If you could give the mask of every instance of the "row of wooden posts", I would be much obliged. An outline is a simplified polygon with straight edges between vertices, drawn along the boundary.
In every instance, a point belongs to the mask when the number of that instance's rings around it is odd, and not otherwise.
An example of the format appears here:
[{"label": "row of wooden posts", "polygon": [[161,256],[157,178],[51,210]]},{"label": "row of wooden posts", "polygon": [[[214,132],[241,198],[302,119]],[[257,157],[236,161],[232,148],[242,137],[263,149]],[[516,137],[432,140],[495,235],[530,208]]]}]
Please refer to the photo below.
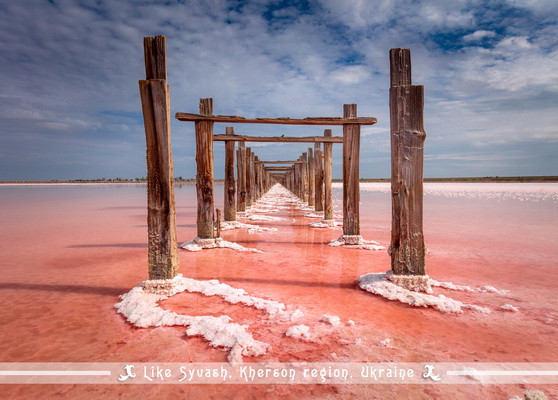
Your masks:
[{"label": "row of wooden posts", "polygon": [[[226,221],[236,220],[236,211],[244,211],[277,181],[319,211],[324,211],[324,220],[333,220],[331,180],[332,143],[343,143],[343,233],[345,237],[360,237],[359,205],[360,199],[359,179],[360,143],[360,126],[376,124],[374,117],[358,117],[356,104],[344,104],[343,117],[297,118],[259,118],[251,119],[235,116],[213,115],[213,99],[200,99],[199,114],[176,113],[177,120],[194,122],[196,141],[197,236],[201,239],[214,239],[213,141],[225,141],[225,198],[224,217]],[[411,85],[410,51],[406,49],[391,49],[390,54],[391,77],[390,100],[392,188],[392,234],[390,252],[394,275],[425,275],[424,244],[422,229],[422,200],[423,146],[425,135],[423,125],[423,87]],[[170,110],[169,89],[166,79],[165,36],[144,37],[146,79],[139,82],[146,134],[148,181],[148,259],[150,279],[171,279],[177,274],[178,266],[173,179],[173,167],[170,140]],[[232,127],[227,127],[225,135],[213,135],[214,122],[237,124],[243,123],[343,126],[343,137],[333,137],[330,129],[326,129],[323,136],[297,137],[269,137],[236,135]],[[310,148],[296,160],[266,162],[260,159],[246,146],[245,142],[301,142],[314,143],[314,148]],[[236,141],[237,177],[236,181],[234,159]],[[270,167],[272,163],[292,165]]]}]

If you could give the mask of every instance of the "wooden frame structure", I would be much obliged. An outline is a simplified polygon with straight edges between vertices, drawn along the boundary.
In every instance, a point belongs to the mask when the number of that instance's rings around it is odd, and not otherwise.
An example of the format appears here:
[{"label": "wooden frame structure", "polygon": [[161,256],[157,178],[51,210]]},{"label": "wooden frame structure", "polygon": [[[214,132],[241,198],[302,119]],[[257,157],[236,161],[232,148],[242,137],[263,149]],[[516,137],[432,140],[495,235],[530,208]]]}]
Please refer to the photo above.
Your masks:
[{"label": "wooden frame structure", "polygon": [[[200,239],[214,240],[213,149],[213,141],[225,141],[225,220],[234,221],[237,211],[242,212],[269,189],[274,181],[278,181],[317,210],[324,210],[324,220],[333,220],[331,184],[332,143],[343,143],[343,236],[348,239],[360,239],[359,193],[360,126],[376,124],[376,117],[357,117],[357,104],[344,104],[343,117],[291,118],[245,118],[237,116],[213,115],[213,99],[200,99],[199,114],[176,113],[177,120],[195,122],[196,147],[197,233]],[[392,189],[392,231],[390,253],[394,281],[413,290],[425,290],[425,251],[422,224],[423,175],[425,131],[423,125],[423,87],[411,84],[410,49],[390,49],[390,98]],[[172,157],[170,138],[170,110],[169,89],[166,79],[165,36],[144,37],[146,79],[139,82],[145,128],[148,178],[148,267],[150,280],[174,278],[178,269]],[[326,129],[323,136],[295,137],[271,137],[235,135],[233,127],[227,127],[225,135],[213,135],[214,122],[234,123],[343,126],[343,137],[333,137],[330,129]],[[315,143],[295,161],[260,161],[245,142],[282,142]],[[237,180],[235,185],[234,172],[235,141],[239,143],[236,153]],[[266,166],[265,164],[291,164],[291,166]],[[409,281],[402,278],[417,278]]]}]

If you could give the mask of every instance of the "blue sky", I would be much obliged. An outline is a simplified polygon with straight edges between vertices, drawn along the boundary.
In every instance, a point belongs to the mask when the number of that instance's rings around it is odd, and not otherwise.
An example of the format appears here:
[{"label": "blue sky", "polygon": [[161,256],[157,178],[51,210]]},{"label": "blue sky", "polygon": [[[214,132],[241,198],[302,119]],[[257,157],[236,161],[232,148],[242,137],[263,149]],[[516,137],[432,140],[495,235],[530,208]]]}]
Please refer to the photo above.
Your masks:
[{"label": "blue sky", "polygon": [[[558,0],[443,0],[423,1],[383,0],[250,1],[212,0],[200,1],[0,0],[0,180],[37,180],[145,176],[145,143],[137,81],[144,78],[142,36],[167,34],[168,78],[171,90],[171,112],[197,112],[200,97],[213,97],[215,114],[269,117],[341,116],[344,103],[358,103],[358,115],[378,117],[378,124],[361,130],[361,177],[390,177],[389,118],[388,99],[390,47],[411,48],[414,83],[425,85],[425,177],[464,176],[558,175]],[[172,121],[172,142],[176,176],[195,177],[193,123]],[[237,125],[235,133],[258,135],[322,135],[324,127],[287,127],[271,125]],[[291,159],[307,149],[306,144],[257,144],[252,147],[261,159]],[[223,177],[223,142],[215,143],[215,177]],[[334,146],[334,177],[341,176],[341,147]],[[215,124],[215,133],[224,133],[225,125]],[[341,127],[333,128],[334,135],[341,135]]]}]

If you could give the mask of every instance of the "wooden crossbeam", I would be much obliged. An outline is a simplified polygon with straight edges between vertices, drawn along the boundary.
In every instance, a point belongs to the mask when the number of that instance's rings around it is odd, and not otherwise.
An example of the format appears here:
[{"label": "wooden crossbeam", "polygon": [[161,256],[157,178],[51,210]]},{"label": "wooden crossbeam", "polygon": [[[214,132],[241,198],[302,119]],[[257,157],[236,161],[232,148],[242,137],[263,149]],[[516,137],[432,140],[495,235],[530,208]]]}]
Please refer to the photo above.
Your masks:
[{"label": "wooden crossbeam", "polygon": [[299,119],[291,118],[255,118],[251,119],[238,116],[228,116],[218,115],[206,116],[198,114],[176,112],[175,118],[181,121],[206,121],[226,123],[246,123],[269,124],[302,125],[342,125],[347,124],[372,125],[377,123],[377,119],[374,117],[359,117],[351,118],[329,117],[311,117]]},{"label": "wooden crossbeam", "polygon": [[303,162],[298,160],[295,160],[291,161],[258,161],[258,163],[265,164],[292,164],[301,163]]},{"label": "wooden crossbeam", "polygon": [[288,142],[311,143],[343,143],[343,137],[327,137],[321,136],[299,137],[287,137],[283,136],[277,137],[243,136],[245,135],[222,135],[218,134],[213,136],[213,141],[228,141],[232,140],[236,141],[253,142]]},{"label": "wooden crossbeam", "polygon": [[263,168],[267,171],[287,171],[292,169],[292,167],[265,167]]}]

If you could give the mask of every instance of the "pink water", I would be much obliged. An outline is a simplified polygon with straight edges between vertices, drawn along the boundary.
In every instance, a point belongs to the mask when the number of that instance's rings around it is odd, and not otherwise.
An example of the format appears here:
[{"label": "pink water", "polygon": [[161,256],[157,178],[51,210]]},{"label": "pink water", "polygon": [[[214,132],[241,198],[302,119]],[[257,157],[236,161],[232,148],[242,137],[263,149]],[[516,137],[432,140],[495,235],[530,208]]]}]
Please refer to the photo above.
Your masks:
[{"label": "pink water", "polygon": [[[556,362],[558,358],[558,311],[556,265],[558,258],[558,204],[553,197],[490,196],[448,197],[442,192],[427,192],[425,199],[425,233],[428,250],[428,274],[437,280],[478,287],[488,285],[511,291],[505,296],[488,293],[473,294],[439,289],[435,292],[495,310],[489,316],[470,312],[452,316],[430,309],[419,309],[388,301],[357,289],[355,283],[360,274],[389,270],[389,257],[385,251],[375,252],[325,246],[325,242],[338,237],[342,229],[311,229],[300,211],[286,210],[272,215],[287,218],[282,221],[257,223],[280,229],[272,233],[249,234],[244,230],[223,232],[224,239],[263,250],[265,254],[241,253],[225,249],[197,252],[180,251],[180,272],[191,278],[219,280],[258,296],[302,307],[312,330],[321,334],[316,342],[303,342],[283,336],[286,325],[268,323],[257,310],[197,294],[180,294],[163,302],[164,307],[189,315],[230,315],[236,322],[249,324],[253,337],[273,345],[266,356],[249,358],[244,361],[389,361],[430,362],[467,361],[496,362]],[[113,309],[118,297],[147,277],[145,186],[134,185],[94,186],[0,186],[0,297],[3,307],[0,328],[0,362],[155,362],[226,361],[226,352],[209,347],[203,339],[186,337],[181,327],[134,329]],[[524,391],[521,385],[489,386],[347,385],[297,386],[180,386],[5,385],[0,388],[1,398],[136,398],[141,397],[236,398],[366,398],[507,399]],[[390,236],[390,198],[385,191],[362,191],[361,228],[363,237],[388,245]],[[180,243],[195,237],[195,187],[186,185],[176,189],[178,236]],[[355,327],[329,331],[316,321],[324,313],[337,315],[344,321],[355,320]],[[505,303],[520,307],[520,313],[497,311]],[[556,386],[537,386],[551,397],[558,395]],[[378,341],[390,337],[392,348],[377,346]],[[218,204],[221,200],[222,186],[217,185]],[[354,345],[355,338],[363,340],[361,345]]]}]

